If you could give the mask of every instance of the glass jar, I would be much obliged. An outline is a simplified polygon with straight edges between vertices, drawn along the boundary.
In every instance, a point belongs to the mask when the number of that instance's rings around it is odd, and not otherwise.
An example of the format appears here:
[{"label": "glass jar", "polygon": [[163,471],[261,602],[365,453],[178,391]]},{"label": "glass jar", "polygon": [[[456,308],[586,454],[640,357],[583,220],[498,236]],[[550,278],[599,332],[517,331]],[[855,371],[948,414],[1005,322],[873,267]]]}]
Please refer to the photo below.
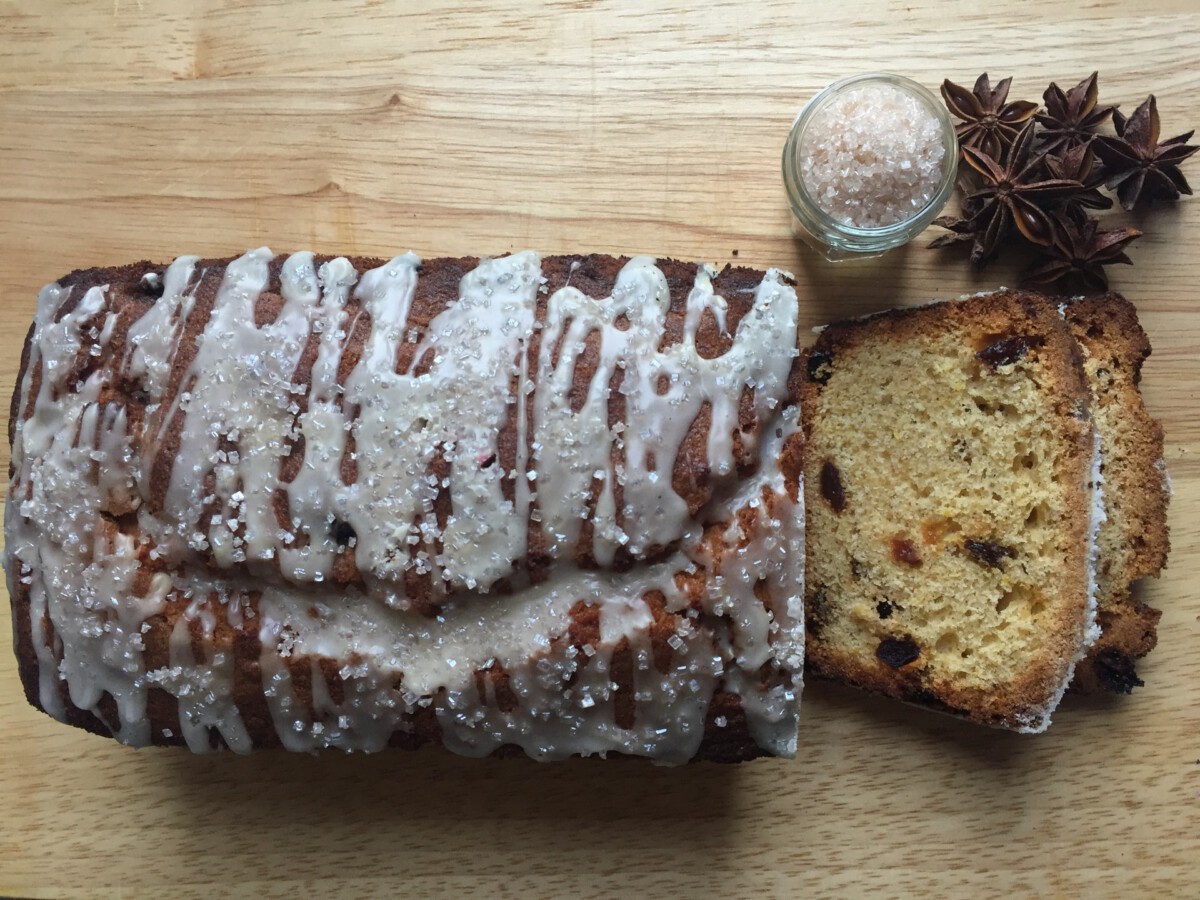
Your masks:
[{"label": "glass jar", "polygon": [[[783,151],[782,166],[784,185],[800,236],[830,260],[839,260],[875,256],[910,241],[928,226],[944,207],[954,188],[958,157],[958,148],[954,124],[947,108],[938,97],[911,79],[888,74],[866,74],[843,79],[830,85],[813,97],[798,114],[792,126]],[[874,85],[890,88],[912,97],[936,118],[944,154],[940,179],[929,200],[918,210],[900,221],[880,227],[858,227],[836,218],[823,208],[809,191],[804,179],[803,168],[807,130],[817,116],[853,89]]]}]

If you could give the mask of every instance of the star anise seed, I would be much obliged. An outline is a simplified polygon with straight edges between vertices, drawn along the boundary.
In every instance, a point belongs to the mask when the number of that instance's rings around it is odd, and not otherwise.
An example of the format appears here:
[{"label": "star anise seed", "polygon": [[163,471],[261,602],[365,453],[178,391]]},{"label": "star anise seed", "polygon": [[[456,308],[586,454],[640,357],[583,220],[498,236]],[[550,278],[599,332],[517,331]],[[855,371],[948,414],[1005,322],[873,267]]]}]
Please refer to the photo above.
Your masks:
[{"label": "star anise seed", "polygon": [[1187,146],[1193,130],[1159,143],[1160,123],[1155,96],[1151,95],[1126,119],[1118,113],[1114,114],[1114,125],[1118,137],[1098,137],[1094,143],[1096,152],[1105,165],[1108,189],[1116,189],[1122,207],[1130,211],[1142,200],[1177,200],[1181,194],[1192,194],[1191,190],[1178,165],[1197,151],[1200,146]]},{"label": "star anise seed", "polygon": [[1002,160],[1007,150],[1015,140],[1021,126],[1037,112],[1038,104],[1027,101],[1006,102],[1012,77],[1002,79],[993,90],[986,71],[977,80],[972,91],[945,79],[940,91],[951,113],[963,121],[955,127],[961,148],[975,147],[997,160]]},{"label": "star anise seed", "polygon": [[1055,83],[1051,83],[1044,94],[1045,112],[1036,115],[1036,121],[1044,127],[1040,136],[1043,142],[1042,149],[1048,153],[1058,153],[1092,142],[1097,129],[1114,114],[1115,106],[1098,107],[1098,73],[1094,72],[1066,93]]},{"label": "star anise seed", "polygon": [[928,244],[928,248],[939,248],[975,241],[975,234],[971,229],[971,217],[967,216],[959,217],[943,216],[935,219],[931,224],[947,229],[949,233],[940,235]]},{"label": "star anise seed", "polygon": [[[1046,206],[1084,188],[1078,180],[1040,177],[1042,157],[1030,159],[1035,127],[1034,122],[1028,122],[1018,134],[1003,165],[991,156],[971,146],[962,147],[965,161],[983,177],[983,185],[965,199],[965,208],[976,212],[959,220],[942,220],[941,224],[956,235],[972,234],[973,242],[970,259],[973,266],[982,267],[994,256],[1002,239],[1015,227],[1031,243],[1048,246],[1053,239],[1053,227]],[[941,246],[959,242],[959,238],[948,238]]]},{"label": "star anise seed", "polygon": [[1062,283],[1081,286],[1085,292],[1103,293],[1109,287],[1104,267],[1113,264],[1133,264],[1123,250],[1131,242],[1141,236],[1141,231],[1126,227],[1105,231],[1098,231],[1098,220],[1086,217],[1076,220],[1057,215],[1052,218],[1053,240],[1050,246],[1042,251],[1043,261],[1029,270],[1023,280],[1032,285],[1052,285]]},{"label": "star anise seed", "polygon": [[1043,157],[1043,166],[1049,178],[1078,181],[1084,186],[1081,191],[1068,195],[1060,201],[1060,208],[1071,214],[1084,209],[1110,209],[1113,204],[1112,199],[1101,193],[1099,187],[1103,182],[1103,172],[1095,164],[1095,156],[1091,146],[1085,143],[1076,145],[1057,154],[1048,154]]}]

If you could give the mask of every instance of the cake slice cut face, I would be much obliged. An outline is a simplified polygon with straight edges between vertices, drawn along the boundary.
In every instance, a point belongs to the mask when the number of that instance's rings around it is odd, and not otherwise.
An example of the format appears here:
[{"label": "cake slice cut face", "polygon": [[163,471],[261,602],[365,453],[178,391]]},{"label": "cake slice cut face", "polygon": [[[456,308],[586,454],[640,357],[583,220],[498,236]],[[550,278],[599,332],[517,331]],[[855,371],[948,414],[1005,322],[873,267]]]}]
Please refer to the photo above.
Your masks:
[{"label": "cake slice cut face", "polygon": [[807,563],[807,658],[810,672],[988,724],[1033,732],[1044,730],[1095,630],[1092,563],[1099,517],[1096,471],[1098,452],[1078,349],[1054,305],[1037,295],[1003,292],[882,314],[826,328],[806,356],[802,403],[806,439]]}]

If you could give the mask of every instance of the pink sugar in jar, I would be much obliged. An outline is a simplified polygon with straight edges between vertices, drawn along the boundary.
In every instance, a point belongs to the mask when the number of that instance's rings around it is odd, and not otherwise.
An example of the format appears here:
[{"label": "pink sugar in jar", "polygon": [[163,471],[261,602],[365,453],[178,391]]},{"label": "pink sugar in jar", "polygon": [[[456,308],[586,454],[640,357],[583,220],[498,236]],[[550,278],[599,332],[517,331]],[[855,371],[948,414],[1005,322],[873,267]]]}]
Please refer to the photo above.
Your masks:
[{"label": "pink sugar in jar", "polygon": [[812,98],[795,119],[784,148],[782,164],[785,189],[801,237],[833,261],[875,255],[909,242],[932,222],[944,207],[954,187],[958,153],[954,125],[948,110],[939,98],[911,79],[885,74],[867,74],[836,81]]}]

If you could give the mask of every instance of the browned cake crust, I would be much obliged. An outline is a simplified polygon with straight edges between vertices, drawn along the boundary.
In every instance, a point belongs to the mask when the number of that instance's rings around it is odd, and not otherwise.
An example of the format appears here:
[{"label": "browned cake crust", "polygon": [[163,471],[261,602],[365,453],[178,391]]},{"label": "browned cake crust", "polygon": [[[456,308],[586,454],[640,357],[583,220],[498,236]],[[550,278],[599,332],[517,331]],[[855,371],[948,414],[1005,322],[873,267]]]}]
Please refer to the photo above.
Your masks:
[{"label": "browned cake crust", "polygon": [[806,661],[809,672],[984,723],[1033,732],[1045,728],[1089,635],[1088,556],[1094,438],[1078,348],[1053,305],[1035,294],[1002,292],[948,303],[892,311],[826,328],[806,356],[801,400],[806,439],[805,488],[807,496]]},{"label": "browned cake crust", "polygon": [[[96,404],[125,409],[132,452],[142,456],[143,479],[107,494],[94,526],[94,563],[124,544],[137,543],[133,596],[150,597],[155,576],[189,574],[221,582],[208,598],[172,588],[141,627],[141,663],[147,673],[167,673],[144,692],[149,743],[185,744],[177,678],[181,658],[228,673],[230,703],[248,740],[240,749],[280,745],[280,716],[264,695],[266,659],[289,684],[294,704],[286,708],[298,733],[320,733],[326,707],[349,704],[358,660],[273,652],[263,646],[260,613],[265,590],[299,591],[311,599],[310,617],[326,616],[321,602],[328,594],[348,603],[379,590],[380,577],[356,560],[353,537],[332,526],[338,547],[330,578],[323,584],[301,583],[274,558],[218,560],[212,550],[219,512],[210,502],[178,529],[200,532],[184,550],[158,545],[145,531],[146,516],[175,517],[167,501],[184,421],[179,396],[192,388],[190,371],[230,259],[199,260],[188,288],[195,300],[172,342],[164,396],[151,404],[131,365],[130,331],[161,298],[166,267],[151,262],[74,272],[57,283],[64,291],[53,321],[70,316],[91,288],[106,285],[104,309],[79,326],[82,333],[103,333],[103,353],[89,351],[85,341],[58,382],[75,392],[100,369],[104,375]],[[601,627],[603,599],[581,599],[570,609],[569,626],[525,662],[532,671],[540,662],[599,656],[610,666],[612,726],[629,729],[639,720],[638,671],[653,666],[664,678],[703,650],[679,638],[698,632],[717,642],[737,641],[738,610],[713,609],[712,581],[736,577],[739,549],[750,554],[801,498],[801,436],[756,407],[754,384],[744,387],[731,434],[733,467],[722,472],[709,463],[712,404],[702,406],[669,469],[670,485],[704,529],[691,563],[669,582],[677,599],[668,603],[659,590],[640,596],[651,619],[632,644],[628,636],[606,646]],[[711,277],[712,293],[725,299],[723,323],[708,309],[689,326],[689,299],[703,275],[694,264],[658,260],[670,294],[660,352],[690,339],[703,360],[730,352],[739,324],[755,304],[764,273],[729,266]],[[596,520],[595,499],[574,545],[551,553],[533,501],[527,542],[504,577],[469,602],[485,604],[549,582],[566,557],[579,572],[633,573],[671,559],[685,538],[678,535],[596,559],[591,523]],[[30,574],[38,562],[22,559],[10,536],[9,581],[19,672],[30,704],[45,709],[48,681],[38,656],[62,660],[63,646],[48,613],[32,622]],[[747,686],[731,687],[734,671],[716,675],[695,760],[738,761],[771,752],[743,708]],[[443,258],[423,261],[395,371],[422,374],[434,358],[411,358],[436,318],[459,298],[460,284],[481,260]],[[630,259],[594,255],[549,257],[540,261],[545,282],[536,302],[536,322],[546,323],[548,299],[568,284],[591,298],[608,297]],[[51,679],[57,718],[99,734],[128,738],[116,700],[106,692],[90,709],[74,703],[66,679]],[[408,748],[446,742],[436,711],[449,701],[444,694],[424,698],[398,719],[387,745]],[[782,626],[764,665],[744,675],[757,690],[797,700],[802,656],[787,657]],[[464,602],[461,588],[446,589],[426,571],[410,567],[401,577],[408,610],[439,622],[442,610]],[[519,703],[509,678],[526,677],[495,662],[476,669],[467,702],[483,711],[509,712]],[[345,386],[372,332],[366,309],[352,294],[346,301],[346,335],[336,374]],[[31,368],[31,328],[12,405],[9,442],[35,412],[43,367]],[[514,403],[498,437],[498,453],[480,464],[514,472],[532,449],[519,446],[520,403]],[[780,475],[780,492],[764,489],[747,504],[734,496],[761,470],[759,451],[768,425],[785,438],[774,445],[770,467]],[[285,256],[270,260],[267,284],[253,307],[256,327],[270,325],[285,306],[280,279]],[[576,359],[569,405],[579,409],[602,361],[599,343],[588,338]],[[307,412],[320,335],[310,333],[294,373],[297,421]],[[435,456],[429,472],[444,481],[432,504],[439,526],[452,519],[447,462]],[[304,463],[305,445],[293,440],[281,455],[281,484],[291,483]],[[753,593],[780,625],[789,599],[760,580]],[[344,483],[354,485],[362,455],[389,451],[350,443],[340,467]],[[627,418],[616,374],[608,387],[608,426],[617,426]],[[800,370],[794,362],[782,402],[770,404],[781,412],[795,406]],[[14,462],[10,508],[34,495]],[[276,496],[276,517],[285,530],[292,515],[285,496]],[[230,743],[220,728],[209,723],[206,742],[216,748]],[[359,273],[386,265],[386,259],[349,259]],[[441,552],[440,538],[412,545],[411,554]],[[622,528],[627,503],[617,487],[616,521]],[[540,324],[526,351],[536,361],[542,334]],[[216,492],[213,470],[199,473],[206,491]],[[403,673],[377,691],[403,691]],[[521,748],[506,744],[490,751],[499,755],[520,754]],[[302,540],[321,541],[326,536],[310,532]],[[532,387],[523,412],[532,415]],[[230,520],[236,535],[246,527]],[[331,259],[315,257],[314,268]]]},{"label": "browned cake crust", "polygon": [[1077,669],[1072,689],[1083,692],[1108,691],[1125,694],[1143,683],[1136,673],[1135,662],[1155,647],[1160,612],[1131,594],[1132,583],[1143,577],[1157,577],[1166,562],[1170,544],[1166,515],[1169,490],[1163,454],[1163,427],[1147,411],[1139,390],[1142,366],[1152,349],[1132,304],[1118,294],[1072,301],[1063,312],[1084,354],[1084,365],[1092,395],[1092,407],[1101,439],[1103,487],[1106,518],[1100,529],[1097,577],[1098,620],[1103,633]]}]

